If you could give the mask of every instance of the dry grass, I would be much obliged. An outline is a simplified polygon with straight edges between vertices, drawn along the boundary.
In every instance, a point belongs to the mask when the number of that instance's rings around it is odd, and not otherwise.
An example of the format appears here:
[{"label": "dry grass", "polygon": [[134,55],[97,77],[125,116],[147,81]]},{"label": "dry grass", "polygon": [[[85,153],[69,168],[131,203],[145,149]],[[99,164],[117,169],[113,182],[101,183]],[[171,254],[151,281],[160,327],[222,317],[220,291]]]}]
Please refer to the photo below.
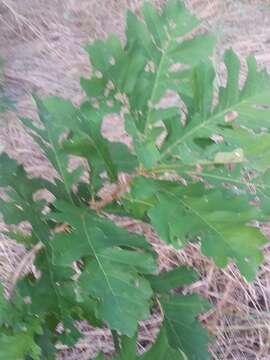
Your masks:
[{"label": "dry grass", "polygon": [[[79,77],[89,72],[88,60],[82,48],[83,44],[96,37],[105,36],[109,32],[115,32],[123,38],[125,8],[130,7],[137,12],[141,4],[142,0],[19,0],[0,0],[0,32],[1,56],[6,61],[5,76],[5,93],[17,101],[18,111],[25,115],[34,115],[30,94],[34,90],[42,94],[53,94],[72,99],[75,103],[80,101],[83,96],[79,87]],[[217,269],[210,260],[200,255],[198,246],[192,245],[178,252],[161,243],[149,227],[127,221],[121,224],[134,231],[143,231],[154,245],[159,255],[160,269],[167,269],[180,264],[187,264],[196,268],[200,275],[200,281],[185,290],[189,292],[197,292],[209,299],[214,306],[210,312],[201,316],[201,320],[215,337],[210,349],[214,360],[270,360],[270,246],[265,248],[266,260],[253,284],[246,284],[232,263],[224,270]],[[260,64],[270,67],[270,2],[265,0],[187,0],[187,6],[204,20],[203,27],[206,31],[214,31],[220,41],[216,57],[218,62],[225,48],[233,47],[241,57],[251,53],[255,55]],[[28,173],[52,178],[53,173],[47,162],[19,124],[14,114],[9,114],[1,119],[0,144],[5,146],[8,152],[26,166]],[[63,350],[58,357],[70,360],[92,358],[100,349],[109,354],[113,348],[111,338],[108,330],[92,329],[87,323],[77,324],[85,336],[73,349]],[[24,249],[1,235],[0,240],[0,280],[7,285],[18,263],[24,255]],[[154,314],[150,320],[141,324],[139,351],[150,342],[157,330],[160,320],[159,314]],[[106,124],[106,134],[113,138],[122,138],[123,131],[117,119],[110,119]],[[0,230],[4,230],[4,224],[0,224]]]}]

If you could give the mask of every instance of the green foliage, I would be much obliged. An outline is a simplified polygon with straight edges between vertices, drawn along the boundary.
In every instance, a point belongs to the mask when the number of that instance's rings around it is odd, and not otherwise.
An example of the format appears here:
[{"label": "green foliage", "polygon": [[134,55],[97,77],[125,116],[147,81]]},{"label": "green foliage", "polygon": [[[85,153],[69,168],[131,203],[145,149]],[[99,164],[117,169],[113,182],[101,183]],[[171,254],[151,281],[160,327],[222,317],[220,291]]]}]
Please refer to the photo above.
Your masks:
[{"label": "green foliage", "polygon": [[[217,86],[215,68],[211,61],[215,40],[209,35],[189,36],[199,23],[185,8],[180,0],[169,0],[160,13],[147,1],[143,7],[141,19],[129,12],[127,16],[126,41],[124,47],[117,37],[109,36],[105,41],[97,40],[86,48],[92,64],[92,78],[80,80],[87,97],[78,108],[70,102],[53,96],[43,100],[34,95],[40,120],[40,125],[25,117],[21,120],[56,172],[52,182],[39,178],[29,178],[23,167],[4,153],[0,157],[0,186],[5,189],[7,195],[0,199],[1,212],[7,225],[13,225],[13,230],[5,234],[23,244],[35,257],[36,274],[29,273],[18,277],[11,285],[9,299],[0,293],[0,359],[15,360],[34,359],[56,359],[58,343],[73,346],[81,335],[75,325],[75,320],[86,320],[94,327],[108,326],[112,332],[116,347],[115,360],[152,359],[206,360],[211,358],[207,350],[209,336],[197,319],[199,314],[209,309],[209,304],[198,295],[183,295],[181,289],[197,280],[198,276],[191,268],[179,267],[165,273],[158,273],[157,257],[152,246],[142,235],[132,234],[109,219],[113,215],[135,218],[150,224],[165,243],[180,249],[190,242],[200,241],[203,254],[212,257],[218,267],[224,267],[230,261],[234,261],[245,278],[252,281],[263,259],[262,248],[267,240],[253,224],[254,220],[267,221],[269,213],[269,161],[270,147],[269,130],[270,80],[266,71],[258,71],[254,58],[247,58],[248,74],[243,86],[239,86],[240,62],[232,50],[226,51],[224,59],[227,70],[226,86]],[[149,350],[139,356],[136,351],[138,324],[154,311],[161,311],[162,325],[156,340]],[[102,134],[103,119],[113,112],[125,118],[125,128],[132,140],[132,147],[106,139]],[[78,166],[73,172],[69,168],[70,154],[85,159],[86,166]],[[100,191],[109,182],[115,186],[116,191],[106,199],[100,199]],[[181,101],[181,105],[166,105],[164,98],[172,91]],[[28,235],[14,230],[14,226],[23,222],[29,222],[31,230]],[[129,190],[118,181],[122,172],[127,173]],[[41,189],[51,193],[50,202],[37,196]],[[87,171],[90,181],[83,181],[82,176]]]},{"label": "green foliage", "polygon": [[163,240],[177,247],[181,247],[196,237],[199,237],[202,243],[202,250],[205,255],[212,256],[218,266],[224,267],[230,258],[235,259],[240,270],[245,277],[250,280],[255,276],[258,267],[262,261],[262,254],[260,249],[267,241],[258,229],[246,225],[251,221],[261,217],[261,212],[258,208],[249,206],[250,196],[247,194],[238,194],[228,189],[208,189],[201,183],[191,184],[182,188],[179,184],[168,181],[154,180],[140,177],[134,179],[132,191],[126,197],[126,207],[134,211],[134,216],[139,215],[144,216],[145,210],[151,223]]}]

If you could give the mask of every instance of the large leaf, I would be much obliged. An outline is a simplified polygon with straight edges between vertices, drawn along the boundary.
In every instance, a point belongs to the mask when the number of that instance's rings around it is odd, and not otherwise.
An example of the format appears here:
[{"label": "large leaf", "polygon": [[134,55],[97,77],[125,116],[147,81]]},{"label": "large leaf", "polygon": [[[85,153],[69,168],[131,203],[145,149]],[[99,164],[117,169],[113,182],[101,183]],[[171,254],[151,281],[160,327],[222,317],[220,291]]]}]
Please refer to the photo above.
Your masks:
[{"label": "large leaf", "polygon": [[[160,14],[148,1],[143,7],[142,12],[145,21],[140,20],[132,13],[128,13],[126,33],[127,42],[124,49],[119,40],[113,36],[109,36],[105,41],[96,41],[87,47],[93,69],[94,74],[90,80],[82,79],[81,85],[91,99],[96,98],[101,108],[106,100],[113,104],[117,102],[128,111],[126,118],[126,128],[132,137],[138,158],[145,166],[150,167],[158,160],[158,151],[156,147],[154,135],[155,133],[154,124],[168,116],[157,110],[156,106],[161,98],[165,95],[168,90],[174,90],[179,88],[190,94],[190,70],[202,60],[207,58],[212,52],[215,40],[211,37],[204,35],[200,35],[191,40],[184,37],[198,25],[198,21],[185,8],[182,2],[177,0],[172,0],[166,4]],[[181,70],[172,68],[176,63]],[[175,109],[173,108],[169,111],[175,113]],[[185,72],[181,71],[184,66]]]},{"label": "large leaf", "polygon": [[78,208],[65,203],[57,202],[53,205],[60,211],[49,215],[52,220],[69,224],[71,233],[57,235],[51,246],[54,256],[54,263],[67,265],[82,257],[87,259],[85,268],[79,280],[79,285],[83,293],[97,300],[96,311],[97,317],[108,322],[111,328],[130,336],[134,335],[139,320],[146,319],[149,314],[149,302],[152,292],[148,281],[139,274],[156,272],[156,266],[152,255],[144,252],[149,250],[149,246],[142,237],[130,234],[125,230],[119,228],[110,221],[96,216],[87,208]]},{"label": "large leaf", "polygon": [[188,96],[180,88],[179,93],[187,107],[186,126],[181,125],[178,120],[173,118],[166,120],[165,126],[175,126],[172,134],[168,131],[157,158],[157,163],[161,164],[172,161],[192,165],[211,163],[215,164],[243,162],[246,166],[262,170],[269,166],[269,116],[270,112],[267,106],[270,102],[270,80],[267,72],[256,70],[256,61],[252,58],[247,58],[248,74],[243,89],[239,89],[240,62],[232,50],[228,50],[225,54],[225,63],[228,75],[226,87],[219,87],[218,103],[213,108],[214,98],[214,84],[215,74],[213,66],[210,62],[201,63],[194,71],[192,96]]},{"label": "large leaf", "polygon": [[[56,182],[58,186],[56,191],[58,196],[61,190],[61,182],[67,199],[71,200],[70,194],[73,184],[78,183],[83,170],[80,166],[72,172],[68,170],[69,157],[67,153],[86,158],[91,170],[91,182],[93,187],[94,182],[98,180],[100,174],[106,171],[110,180],[117,181],[117,173],[120,171],[131,172],[137,166],[137,159],[124,144],[111,142],[104,138],[102,134],[101,129],[104,114],[115,111],[111,108],[108,110],[97,109],[89,103],[84,103],[77,109],[71,102],[57,97],[49,97],[42,101],[36,97],[35,98],[43,128],[38,127],[30,120],[26,118],[22,118],[21,120],[31,132],[30,133],[43,150],[60,177],[60,181]],[[125,159],[123,159],[123,153],[127,153]]]},{"label": "large leaf", "polygon": [[[198,22],[185,8],[182,2],[174,0],[167,3],[163,9],[161,15],[148,1],[144,6],[142,11],[144,16],[145,24],[139,20],[134,15],[129,14],[127,21],[127,49],[143,53],[150,68],[141,73],[137,80],[137,84],[129,98],[132,111],[139,110],[143,112],[139,117],[134,119],[137,123],[139,129],[148,134],[150,130],[151,120],[157,103],[168,89],[174,89],[176,80],[178,74],[171,70],[173,64],[184,64],[188,67],[192,67],[200,61],[197,55],[199,51],[201,59],[206,57],[211,54],[214,43],[214,39],[203,35],[191,40],[184,40],[183,36],[187,34],[197,26]],[[142,91],[146,96],[142,97]]]},{"label": "large leaf", "polygon": [[201,240],[203,253],[213,258],[218,266],[225,266],[230,258],[235,260],[242,274],[249,280],[254,277],[259,266],[263,259],[261,248],[266,243],[266,239],[259,230],[247,224],[251,221],[261,217],[261,212],[249,203],[250,199],[248,195],[235,192],[229,189],[208,189],[202,184],[193,184],[186,186],[171,182],[153,180],[140,177],[134,180],[131,193],[125,196],[126,205],[134,215],[141,216],[147,213],[153,226],[163,240],[179,248],[197,237]]},{"label": "large leaf", "polygon": [[[65,324],[69,322],[68,328],[74,327],[71,323],[73,307],[77,306],[73,281],[70,278],[75,274],[70,267],[60,267],[53,264],[52,252],[50,246],[51,237],[52,237],[51,227],[42,214],[46,203],[45,201],[35,200],[35,193],[39,190],[48,185],[47,181],[41,179],[29,178],[22,167],[3,153],[0,159],[0,168],[2,169],[0,177],[0,186],[8,187],[7,190],[8,199],[0,199],[1,211],[4,217],[4,221],[9,224],[16,225],[22,222],[29,222],[31,226],[31,233],[26,238],[28,251],[33,249],[37,244],[40,253],[33,253],[36,257],[36,265],[40,272],[39,280],[33,278],[32,274],[27,274],[25,278],[21,280],[18,277],[22,276],[28,263],[24,264],[25,260],[20,263],[18,267],[19,271],[12,281],[12,298],[16,296],[18,290],[22,297],[30,299],[30,303],[27,308],[27,313],[33,317],[37,315],[43,317],[49,312],[53,314],[58,321],[63,320]],[[15,237],[19,236],[11,232],[11,237]],[[25,309],[19,309],[22,313],[26,311]],[[11,311],[15,314],[16,308]],[[23,235],[19,238],[23,241]],[[44,297],[47,297],[47,301],[44,301]],[[14,321],[15,325],[19,321]],[[65,319],[62,318],[65,313]],[[31,258],[27,260],[29,262]]]}]

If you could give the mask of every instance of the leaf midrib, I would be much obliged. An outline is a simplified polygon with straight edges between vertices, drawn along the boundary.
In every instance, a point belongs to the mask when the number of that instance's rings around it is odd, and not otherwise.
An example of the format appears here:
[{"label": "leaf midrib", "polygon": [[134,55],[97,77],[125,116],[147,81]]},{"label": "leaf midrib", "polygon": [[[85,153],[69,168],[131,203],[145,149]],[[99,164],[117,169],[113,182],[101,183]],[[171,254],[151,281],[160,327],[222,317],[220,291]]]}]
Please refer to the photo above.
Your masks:
[{"label": "leaf midrib", "polygon": [[167,55],[167,51],[170,49],[172,41],[176,41],[176,37],[171,37],[169,33],[168,36],[168,40],[164,49],[160,49],[161,51],[161,55],[160,60],[157,67],[155,81],[152,90],[149,102],[151,107],[148,112],[147,115],[145,124],[144,129],[144,135],[146,135],[149,131],[149,125],[150,117],[154,108],[155,103],[154,105],[153,103],[155,99],[158,86],[161,74],[161,70],[163,66],[163,63]]},{"label": "leaf midrib", "polygon": [[101,271],[102,272],[109,289],[113,296],[114,297],[116,296],[108,278],[101,261],[100,260],[98,255],[92,242],[88,232],[85,220],[85,214],[82,214],[81,219],[83,230],[85,234],[87,241],[91,250],[92,251],[95,258]]},{"label": "leaf midrib", "polygon": [[49,143],[52,145],[52,150],[55,157],[56,162],[58,167],[58,170],[63,181],[66,193],[67,193],[68,197],[72,204],[73,204],[73,202],[68,185],[67,184],[66,176],[65,176],[61,161],[60,160],[57,152],[55,148],[55,143],[52,138],[51,135],[50,128],[45,120],[45,126],[48,136]]},{"label": "leaf midrib", "polygon": [[176,195],[171,192],[167,191],[170,195],[174,197],[190,210],[193,214],[203,221],[208,227],[218,235],[225,244],[229,247],[233,254],[237,254],[238,255],[235,249],[231,246],[230,242],[226,241],[226,240],[220,231],[214,227],[211,223],[207,222],[209,221],[197,211],[188,203],[187,203],[182,199],[178,198]]}]

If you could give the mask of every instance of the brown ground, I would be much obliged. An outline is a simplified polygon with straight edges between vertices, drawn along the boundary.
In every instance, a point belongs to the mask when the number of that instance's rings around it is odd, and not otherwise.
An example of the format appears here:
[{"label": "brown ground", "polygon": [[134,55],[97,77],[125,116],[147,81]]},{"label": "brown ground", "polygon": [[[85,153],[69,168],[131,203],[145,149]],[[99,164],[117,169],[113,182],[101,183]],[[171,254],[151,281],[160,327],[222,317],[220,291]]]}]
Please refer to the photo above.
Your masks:
[{"label": "brown ground", "polygon": [[[0,0],[0,56],[5,60],[4,83],[4,93],[16,101],[19,114],[34,114],[30,94],[34,90],[44,95],[53,94],[68,98],[78,103],[82,96],[79,86],[79,77],[89,71],[88,59],[81,46],[96,37],[105,36],[109,32],[114,32],[124,38],[124,14],[127,7],[138,10],[142,0]],[[203,294],[215,305],[214,310],[202,316],[202,320],[216,337],[211,347],[213,359],[220,360],[238,359],[243,360],[270,360],[270,246],[265,249],[266,261],[253,284],[247,284],[239,276],[233,265],[222,271],[215,268],[211,261],[200,256],[197,247],[191,245],[184,251],[176,252],[163,245],[156,245],[160,254],[161,267],[168,267],[176,263],[185,263],[195,266],[201,274],[201,280],[188,289]],[[204,20],[203,26],[217,35],[219,42],[217,62],[225,48],[233,47],[241,57],[253,52],[260,64],[270,67],[270,0],[186,0],[187,5],[200,17]],[[14,114],[0,117],[0,146],[5,146],[12,155],[25,165],[29,173],[50,176],[51,171],[36,147],[32,143],[18,123]],[[109,352],[111,348],[110,337],[106,332],[93,330],[85,324],[79,324],[86,336],[76,348],[62,353],[64,359],[90,359],[100,348]],[[0,279],[6,283],[16,264],[22,258],[24,250],[1,236],[0,241]],[[142,324],[142,340],[146,341],[154,335],[159,319],[153,318],[147,323]],[[106,130],[114,138],[121,138],[122,130],[109,123]],[[155,241],[153,232],[147,231],[150,239]],[[0,224],[0,230],[5,226]]]}]

